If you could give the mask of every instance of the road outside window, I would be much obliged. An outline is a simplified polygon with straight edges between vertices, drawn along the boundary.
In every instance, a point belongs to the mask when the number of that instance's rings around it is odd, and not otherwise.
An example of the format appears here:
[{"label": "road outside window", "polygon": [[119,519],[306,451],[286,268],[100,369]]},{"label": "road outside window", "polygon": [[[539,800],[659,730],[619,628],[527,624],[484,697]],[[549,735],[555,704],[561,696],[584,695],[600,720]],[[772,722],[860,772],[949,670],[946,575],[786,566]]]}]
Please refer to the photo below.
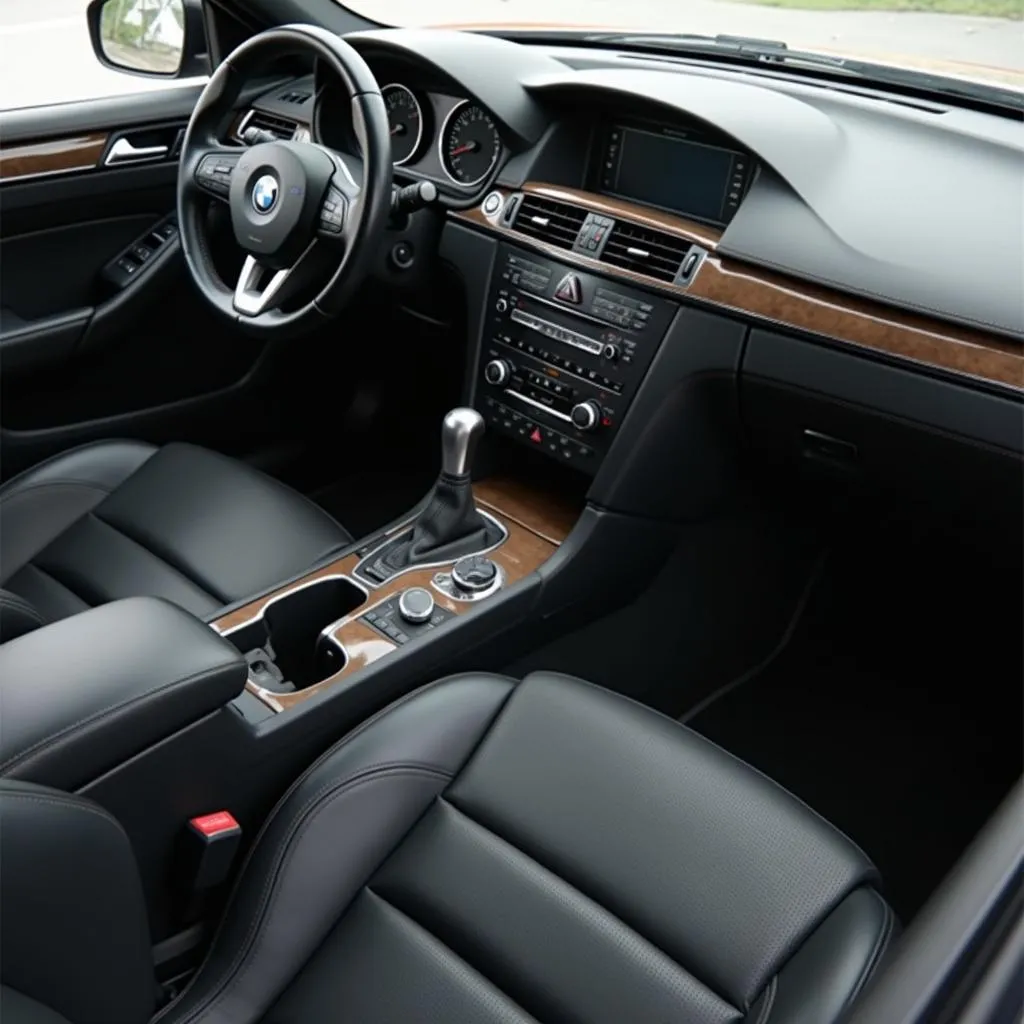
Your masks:
[{"label": "road outside window", "polygon": [[[92,50],[85,14],[87,0],[0,0],[0,108],[7,110],[165,89],[187,84],[189,80],[151,79],[103,68]],[[180,4],[174,0],[114,0],[103,25],[108,55],[129,65],[164,72],[177,66],[176,50],[180,48]]]}]

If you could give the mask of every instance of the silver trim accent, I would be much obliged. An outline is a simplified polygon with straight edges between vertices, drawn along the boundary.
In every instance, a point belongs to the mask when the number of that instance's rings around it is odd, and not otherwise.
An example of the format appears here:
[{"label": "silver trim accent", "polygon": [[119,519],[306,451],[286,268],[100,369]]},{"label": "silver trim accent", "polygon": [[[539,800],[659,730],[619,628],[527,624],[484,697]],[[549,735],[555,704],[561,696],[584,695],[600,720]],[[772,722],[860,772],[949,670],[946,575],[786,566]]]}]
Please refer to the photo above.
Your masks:
[{"label": "silver trim accent", "polygon": [[350,583],[368,599],[370,594],[362,583],[346,574],[330,574],[313,579],[301,582],[277,595],[266,602],[258,613],[223,632],[218,629],[215,623],[210,624],[211,628],[220,635],[226,638],[264,618],[266,611],[273,605],[301,590],[317,586],[323,583],[335,580],[344,580]]},{"label": "silver trim accent", "polygon": [[449,124],[456,113],[464,107],[471,106],[476,106],[489,118],[493,121],[492,115],[481,105],[466,99],[455,104],[444,119],[439,133],[437,146],[440,165],[445,174],[455,185],[465,188],[473,188],[489,176],[499,161],[503,144],[499,133],[499,148],[492,161],[485,172],[476,179],[470,182],[465,182],[458,179],[450,172],[447,166],[443,149],[443,143]]},{"label": "silver trim accent", "polygon": [[452,600],[463,602],[472,602],[481,600],[489,597],[502,588],[506,581],[506,574],[501,564],[495,563],[497,570],[496,578],[486,589],[474,592],[467,592],[460,589],[455,583],[450,573],[436,573],[431,580],[431,586]]},{"label": "silver trim accent", "polygon": [[505,389],[502,394],[510,397],[515,398],[536,408],[556,418],[572,424],[571,416],[565,414],[550,408],[535,400],[510,389]]},{"label": "silver trim accent", "polygon": [[[603,349],[603,343],[555,323],[516,308],[510,314],[511,320],[552,340],[560,342],[582,350],[594,355],[600,355]],[[547,333],[543,328],[550,328],[555,331],[560,332],[562,336],[554,336]]]},{"label": "silver trim accent", "polygon": [[[390,576],[382,584],[358,574],[364,565],[373,560],[377,553],[386,545],[415,525],[415,517],[406,527],[391,534],[364,556],[354,568],[353,573],[360,583],[374,590],[397,579],[407,573],[427,568],[438,568],[454,564],[452,559],[409,566]],[[478,508],[478,513],[496,527],[501,534],[501,538],[493,544],[481,550],[467,554],[483,555],[495,550],[507,541],[509,534],[504,524],[486,511]]]},{"label": "silver trim accent", "polygon": [[405,92],[412,100],[419,114],[419,127],[414,145],[408,156],[399,161],[393,161],[393,166],[403,166],[412,160],[416,155],[422,142],[424,119],[422,106],[411,89],[401,83],[393,82],[382,86],[380,92],[386,103],[386,95],[389,90],[400,90]]},{"label": "silver trim accent", "polygon": [[238,312],[248,316],[257,316],[267,310],[290,276],[294,272],[316,243],[315,238],[292,267],[275,272],[265,287],[259,291],[260,281],[266,270],[252,255],[246,256],[233,294],[233,306]]},{"label": "silver trim accent", "polygon": [[168,155],[170,148],[166,145],[159,145],[143,147],[135,147],[127,137],[121,137],[114,142],[104,160],[104,166],[108,166],[127,163],[162,159]]},{"label": "silver trim accent", "polygon": [[533,215],[529,217],[530,222],[540,227],[547,227],[550,223],[550,218]]},{"label": "silver trim accent", "polygon": [[[435,606],[433,596],[426,588],[420,587],[412,587],[403,591],[399,598],[398,607],[398,611],[402,618],[411,623],[420,623],[428,621],[433,614]],[[420,612],[414,612],[406,607],[405,602],[409,594],[417,591],[422,591],[427,594],[430,601],[429,607],[426,613]]]},{"label": "silver trim accent", "polygon": [[626,250],[627,255],[639,258],[650,258],[650,252],[629,245]]}]

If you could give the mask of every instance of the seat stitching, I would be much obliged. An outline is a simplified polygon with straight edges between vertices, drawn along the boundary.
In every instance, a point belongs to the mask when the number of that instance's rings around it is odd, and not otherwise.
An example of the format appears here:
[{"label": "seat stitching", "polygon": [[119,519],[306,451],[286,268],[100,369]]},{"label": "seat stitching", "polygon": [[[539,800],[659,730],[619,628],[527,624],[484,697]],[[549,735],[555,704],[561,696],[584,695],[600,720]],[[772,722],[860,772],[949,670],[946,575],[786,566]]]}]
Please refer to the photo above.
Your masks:
[{"label": "seat stitching", "polygon": [[[404,775],[430,777],[450,781],[452,777],[450,773],[433,766],[416,762],[385,762],[322,786],[305,803],[286,832],[270,867],[242,946],[225,972],[220,983],[180,1024],[188,1024],[228,996],[238,982],[238,977],[248,961],[254,958],[259,949],[258,935],[280,891],[276,883],[302,837],[320,813],[336,799],[367,783],[371,783],[387,777]],[[171,1003],[154,1018],[154,1024],[176,1004]],[[201,974],[201,967],[195,977]]]},{"label": "seat stitching", "polygon": [[844,1003],[844,1009],[852,1003],[857,997],[870,977],[889,943],[895,925],[895,914],[892,909],[875,889],[871,888],[870,891],[881,904],[885,912],[885,922],[877,937],[870,956],[866,962],[855,985]]},{"label": "seat stitching", "polygon": [[202,669],[183,679],[176,680],[154,689],[93,713],[64,728],[57,733],[39,741],[25,750],[10,757],[0,765],[0,775],[6,774],[15,768],[23,767],[29,762],[36,759],[49,749],[60,744],[76,731],[85,731],[88,727],[106,719],[113,718],[120,712],[146,701],[152,700],[171,690],[185,687],[207,676],[211,676],[220,671],[219,667],[215,669]]},{"label": "seat stitching", "polygon": [[123,833],[123,827],[119,821],[102,807],[88,805],[72,799],[62,799],[57,796],[47,796],[16,792],[4,789],[0,791],[0,801],[10,799],[78,810],[98,817],[114,825]]},{"label": "seat stitching", "polygon": [[368,886],[365,890],[374,898],[382,903],[422,932],[449,952],[452,956],[503,996],[522,1014],[530,1020],[537,1021],[537,1017],[531,1013],[515,999],[504,989],[473,964],[468,961],[421,922],[417,919]]},{"label": "seat stitching", "polygon": [[564,885],[605,912],[623,927],[640,938],[723,1003],[731,1007],[735,1006],[733,999],[719,991],[702,978],[700,974],[665,949],[638,927],[611,909],[603,902],[574,882],[570,881],[539,858],[521,848],[501,833],[482,823],[467,813],[442,794],[437,799],[441,803],[482,831],[493,837],[526,859],[537,865]]},{"label": "seat stitching", "polygon": [[768,1019],[773,1008],[777,990],[777,985],[778,975],[774,975],[769,982],[768,986],[765,993],[765,1001],[759,1014],[755,1024],[764,1024]]},{"label": "seat stitching", "polygon": [[14,611],[20,611],[24,614],[34,619],[40,625],[46,624],[46,620],[42,616],[28,601],[18,595],[8,591],[0,591],[0,605]]}]

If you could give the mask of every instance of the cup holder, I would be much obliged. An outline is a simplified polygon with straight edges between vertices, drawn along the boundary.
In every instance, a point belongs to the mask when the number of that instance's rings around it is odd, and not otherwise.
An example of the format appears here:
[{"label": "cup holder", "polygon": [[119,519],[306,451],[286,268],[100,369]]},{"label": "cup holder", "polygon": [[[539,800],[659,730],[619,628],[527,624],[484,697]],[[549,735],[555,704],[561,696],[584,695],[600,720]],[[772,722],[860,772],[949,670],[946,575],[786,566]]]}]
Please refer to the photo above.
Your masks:
[{"label": "cup holder", "polygon": [[266,606],[259,618],[225,636],[248,659],[251,677],[263,688],[279,692],[291,692],[312,686],[340,670],[344,665],[345,657],[341,648],[322,634],[326,627],[359,607],[366,599],[362,590],[346,578],[327,578],[295,589]]}]

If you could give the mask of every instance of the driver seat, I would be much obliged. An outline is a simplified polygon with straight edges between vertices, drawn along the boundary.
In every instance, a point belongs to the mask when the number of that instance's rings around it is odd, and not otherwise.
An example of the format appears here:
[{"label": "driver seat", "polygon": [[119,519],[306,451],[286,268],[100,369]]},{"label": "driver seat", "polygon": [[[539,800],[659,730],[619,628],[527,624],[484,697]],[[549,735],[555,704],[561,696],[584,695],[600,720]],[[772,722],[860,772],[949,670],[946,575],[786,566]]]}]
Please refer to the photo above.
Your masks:
[{"label": "driver seat", "polygon": [[286,581],[352,541],[350,535],[325,512],[303,496],[241,462],[189,444],[173,443],[161,448],[135,441],[102,441],[64,452],[14,477],[0,488],[0,643],[35,628],[110,601],[135,596],[160,596],[207,620],[223,607]]}]

